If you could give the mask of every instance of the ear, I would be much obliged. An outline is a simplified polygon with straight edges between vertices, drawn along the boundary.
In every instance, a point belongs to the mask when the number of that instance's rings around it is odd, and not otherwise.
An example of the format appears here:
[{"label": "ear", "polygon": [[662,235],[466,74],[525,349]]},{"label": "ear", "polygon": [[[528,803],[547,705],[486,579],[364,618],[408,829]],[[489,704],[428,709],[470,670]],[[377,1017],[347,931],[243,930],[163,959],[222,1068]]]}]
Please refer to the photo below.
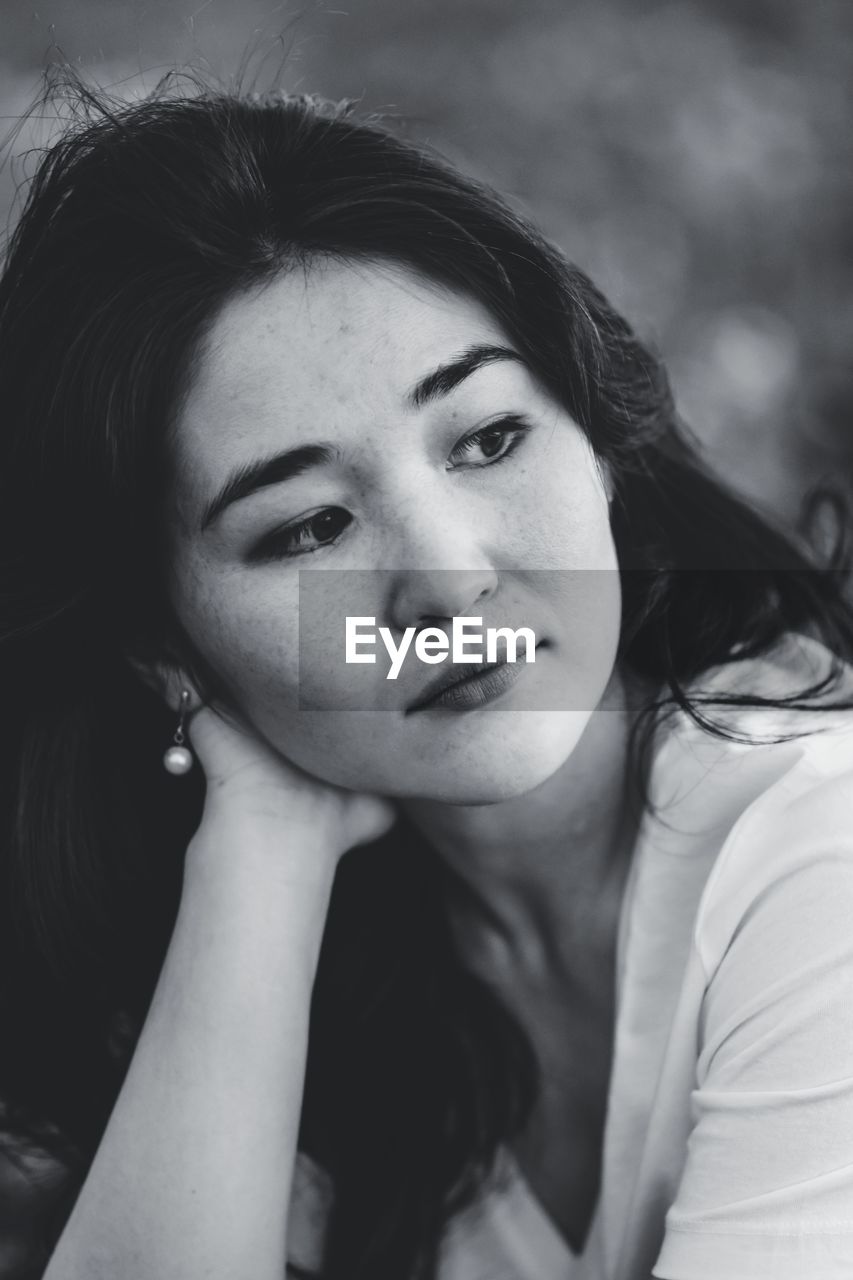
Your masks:
[{"label": "ear", "polygon": [[168,655],[156,658],[145,656],[141,656],[137,653],[125,651],[125,658],[131,668],[142,682],[153,691],[176,713],[180,708],[182,690],[190,690],[191,705],[198,705],[200,699],[192,682],[179,663]]}]

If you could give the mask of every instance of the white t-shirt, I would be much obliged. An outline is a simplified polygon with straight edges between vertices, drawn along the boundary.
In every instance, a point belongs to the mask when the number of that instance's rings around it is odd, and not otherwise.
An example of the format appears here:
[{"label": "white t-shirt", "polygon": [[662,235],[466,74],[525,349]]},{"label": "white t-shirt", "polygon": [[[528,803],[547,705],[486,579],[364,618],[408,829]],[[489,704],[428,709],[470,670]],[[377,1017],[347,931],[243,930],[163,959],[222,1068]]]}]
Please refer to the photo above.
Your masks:
[{"label": "white t-shirt", "polygon": [[[658,813],[644,816],[621,908],[617,957],[617,1013],[599,1200],[583,1254],[574,1255],[508,1153],[478,1202],[447,1223],[438,1280],[735,1280],[849,1280],[853,1275],[853,713],[711,707],[706,714],[762,739],[805,729],[821,731],[780,744],[748,745],[711,737],[681,712],[659,736],[648,785]],[[731,663],[699,678],[693,692],[747,691],[772,696],[793,692],[825,669],[827,651],[813,641],[791,635],[771,656]],[[301,1152],[297,1160],[288,1233],[291,1258],[309,1269],[322,1260],[323,1219],[332,1195],[324,1174]],[[853,668],[847,668],[845,694],[853,699]]]}]

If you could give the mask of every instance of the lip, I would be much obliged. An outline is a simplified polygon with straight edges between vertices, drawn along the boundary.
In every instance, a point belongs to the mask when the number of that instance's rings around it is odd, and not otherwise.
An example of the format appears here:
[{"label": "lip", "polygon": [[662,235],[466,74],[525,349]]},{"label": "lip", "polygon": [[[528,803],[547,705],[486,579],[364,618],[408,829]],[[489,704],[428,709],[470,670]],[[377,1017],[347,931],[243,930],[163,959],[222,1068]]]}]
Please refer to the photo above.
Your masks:
[{"label": "lip", "polygon": [[[508,664],[505,652],[493,663],[483,662],[452,665],[451,669],[428,683],[416,702],[410,704],[406,711],[406,715],[435,707],[451,707],[458,710],[470,709],[484,704],[499,696],[514,684],[527,662]],[[536,646],[537,651],[544,641]]]}]

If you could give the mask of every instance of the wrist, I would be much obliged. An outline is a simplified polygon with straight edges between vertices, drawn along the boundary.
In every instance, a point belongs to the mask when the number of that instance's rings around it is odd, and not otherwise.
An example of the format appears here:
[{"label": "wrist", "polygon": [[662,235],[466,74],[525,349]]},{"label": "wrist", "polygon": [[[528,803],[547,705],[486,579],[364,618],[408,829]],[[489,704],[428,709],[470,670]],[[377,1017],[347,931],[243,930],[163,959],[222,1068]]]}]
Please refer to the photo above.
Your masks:
[{"label": "wrist", "polygon": [[272,891],[277,885],[287,892],[302,891],[326,896],[331,890],[340,854],[317,826],[306,826],[280,817],[274,820],[271,815],[241,815],[233,810],[206,806],[201,823],[188,844],[185,861],[185,876],[222,879],[232,884],[244,880],[264,891]]}]

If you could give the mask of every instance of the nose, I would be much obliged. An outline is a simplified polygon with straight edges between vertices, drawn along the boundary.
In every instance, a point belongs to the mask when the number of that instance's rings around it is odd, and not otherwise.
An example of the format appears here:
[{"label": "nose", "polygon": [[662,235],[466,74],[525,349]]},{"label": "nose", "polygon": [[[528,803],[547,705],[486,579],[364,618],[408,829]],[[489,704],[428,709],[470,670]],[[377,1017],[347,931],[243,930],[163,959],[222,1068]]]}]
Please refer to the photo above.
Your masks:
[{"label": "nose", "polygon": [[391,568],[388,607],[390,625],[403,631],[408,627],[443,626],[454,616],[479,615],[482,606],[495,594],[500,577],[485,552],[472,522],[442,521],[437,510],[414,513],[410,510],[404,537],[397,544],[400,549],[402,563],[411,567]]},{"label": "nose", "polygon": [[392,628],[402,631],[411,626],[421,629],[428,626],[446,627],[454,616],[481,616],[482,607],[495,592],[497,585],[497,573],[485,565],[482,569],[460,570],[413,570],[405,572],[405,580],[394,594],[389,612]]}]

